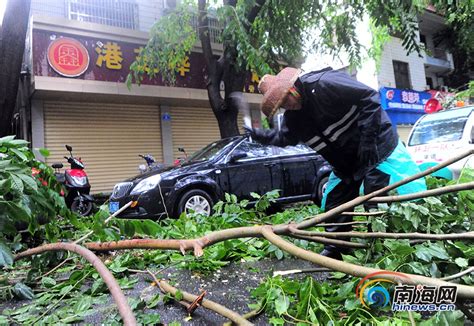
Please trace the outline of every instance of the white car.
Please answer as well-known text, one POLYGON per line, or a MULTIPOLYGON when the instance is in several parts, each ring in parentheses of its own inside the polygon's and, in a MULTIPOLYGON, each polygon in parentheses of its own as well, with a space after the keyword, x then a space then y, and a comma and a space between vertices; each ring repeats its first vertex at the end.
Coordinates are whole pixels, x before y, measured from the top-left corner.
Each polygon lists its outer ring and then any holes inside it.
MULTIPOLYGON (((474 106, 468 106, 466 107, 450 109, 422 116, 415 124, 409 136, 407 148, 415 161, 423 171, 469 149, 474 149, 474 106)), ((457 179, 463 167, 474 168, 474 155, 468 157, 432 174, 446 179, 457 179)))

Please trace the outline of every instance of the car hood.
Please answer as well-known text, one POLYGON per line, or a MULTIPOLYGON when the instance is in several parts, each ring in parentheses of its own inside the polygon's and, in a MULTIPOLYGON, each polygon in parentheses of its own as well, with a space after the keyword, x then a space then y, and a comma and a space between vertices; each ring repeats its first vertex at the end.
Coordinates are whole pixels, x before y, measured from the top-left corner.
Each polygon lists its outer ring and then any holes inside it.
POLYGON ((203 161, 205 162, 187 163, 183 164, 185 165, 173 166, 168 166, 161 169, 158 169, 141 174, 135 176, 126 180, 127 181, 137 183, 144 179, 157 174, 161 174, 163 178, 173 178, 179 176, 185 176, 192 173, 201 172, 211 167, 210 161, 203 161))

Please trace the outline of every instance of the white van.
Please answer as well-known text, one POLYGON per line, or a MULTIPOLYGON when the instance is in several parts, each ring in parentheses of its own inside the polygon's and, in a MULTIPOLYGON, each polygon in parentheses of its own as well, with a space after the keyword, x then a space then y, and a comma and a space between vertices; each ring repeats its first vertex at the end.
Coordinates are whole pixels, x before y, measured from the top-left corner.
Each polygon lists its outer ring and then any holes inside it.
MULTIPOLYGON (((408 139, 407 148, 412 157, 422 170, 427 169, 460 153, 469 149, 474 149, 474 106, 466 106, 468 107, 455 108, 422 116, 415 124, 411 131, 408 139)), ((457 179, 463 167, 474 168, 474 154, 468 157, 432 174, 446 179, 457 179)))

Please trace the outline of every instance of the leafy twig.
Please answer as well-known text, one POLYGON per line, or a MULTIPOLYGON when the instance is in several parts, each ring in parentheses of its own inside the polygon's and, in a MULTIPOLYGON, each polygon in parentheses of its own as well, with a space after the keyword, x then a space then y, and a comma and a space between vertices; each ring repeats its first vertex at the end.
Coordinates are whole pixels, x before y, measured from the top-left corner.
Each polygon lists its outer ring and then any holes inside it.
POLYGON ((98 272, 107 286, 111 294, 117 305, 120 314, 125 325, 137 325, 136 321, 132 311, 120 287, 112 274, 98 257, 91 251, 79 245, 71 243, 53 243, 51 244, 47 244, 21 252, 15 256, 15 261, 34 255, 40 254, 44 252, 53 251, 61 251, 65 250, 77 253, 91 263, 92 265, 98 272))
POLYGON ((53 309, 59 304, 63 302, 62 301, 71 291, 75 289, 75 287, 87 277, 91 273, 90 271, 87 273, 72 286, 69 291, 67 291, 53 304, 40 315, 37 319, 32 322, 33 325, 37 323, 39 321, 53 309))
MULTIPOLYGON (((133 202, 131 201, 130 201, 114 213, 111 215, 104 221, 104 225, 108 224, 108 223, 110 220, 118 215, 130 206, 131 206, 133 202)), ((74 240, 74 244, 80 244, 85 240, 91 235, 95 232, 91 231, 79 239, 75 241, 74 240)))

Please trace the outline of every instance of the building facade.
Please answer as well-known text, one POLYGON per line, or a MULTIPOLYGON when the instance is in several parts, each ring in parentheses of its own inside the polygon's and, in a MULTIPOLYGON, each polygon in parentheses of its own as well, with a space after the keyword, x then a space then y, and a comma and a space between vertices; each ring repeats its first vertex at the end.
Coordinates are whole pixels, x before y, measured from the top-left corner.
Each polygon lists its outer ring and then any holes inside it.
POLYGON ((421 56, 414 52, 408 55, 402 44, 402 40, 394 35, 385 45, 377 69, 375 62, 368 62, 358 73, 357 78, 376 89, 380 89, 382 106, 387 112, 392 120, 397 125, 397 130, 402 140, 406 141, 409 133, 416 120, 424 114, 424 105, 427 100, 439 93, 446 94, 449 86, 446 84, 445 77, 455 69, 452 55, 447 49, 443 39, 437 39, 437 33, 446 28, 444 17, 428 9, 419 18, 419 41, 425 49, 421 56))
MULTIPOLYGON (((176 158, 184 156, 177 148, 184 147, 187 153, 192 153, 207 144, 220 138, 218 126, 208 100, 205 76, 206 72, 204 60, 198 44, 179 68, 179 74, 173 87, 168 86, 159 78, 145 78, 141 86, 134 85, 129 90, 125 82, 129 71, 129 67, 148 40, 148 32, 155 21, 174 5, 173 1, 117 0, 32 0, 30 30, 25 62, 31 74, 30 97, 30 110, 24 120, 30 123, 32 147, 37 148, 47 148, 52 154, 45 159, 47 164, 64 161, 65 144, 71 145, 76 155, 82 157, 89 175, 93 193, 111 192, 114 184, 137 173, 139 164, 144 163, 138 154, 151 154, 160 162, 171 164, 176 158)), ((252 124, 257 125, 261 122, 258 107, 260 95, 256 94, 258 78, 249 74, 249 81, 246 86, 247 96, 252 108, 252 124)), ((213 47, 216 55, 220 54, 222 46, 214 42, 213 47)), ((214 41, 220 30, 211 27, 214 41)))

